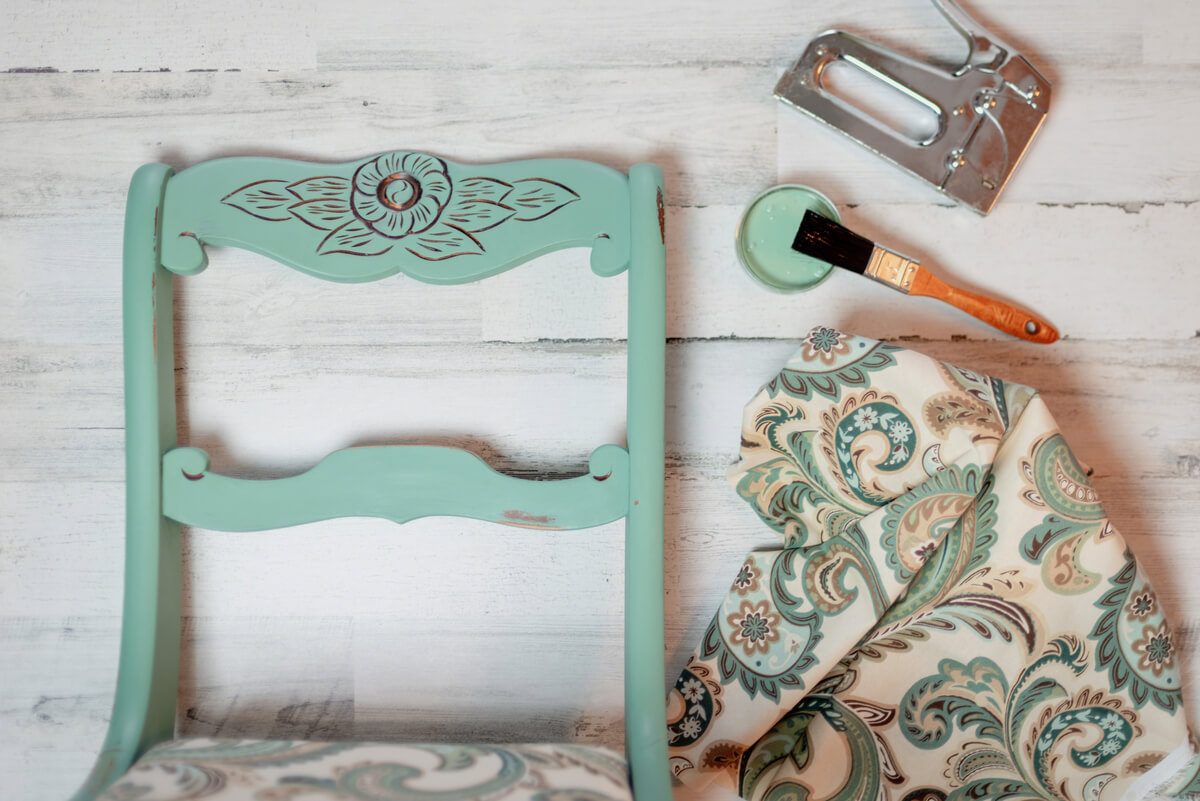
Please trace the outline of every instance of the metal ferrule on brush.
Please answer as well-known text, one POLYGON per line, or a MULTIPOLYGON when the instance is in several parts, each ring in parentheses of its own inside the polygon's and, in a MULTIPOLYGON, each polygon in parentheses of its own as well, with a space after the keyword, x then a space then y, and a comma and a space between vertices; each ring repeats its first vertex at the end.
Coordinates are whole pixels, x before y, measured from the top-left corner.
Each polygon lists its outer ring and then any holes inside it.
POLYGON ((920 267, 919 263, 903 255, 876 244, 871 253, 864 275, 893 287, 907 294, 911 289, 913 280, 920 267))

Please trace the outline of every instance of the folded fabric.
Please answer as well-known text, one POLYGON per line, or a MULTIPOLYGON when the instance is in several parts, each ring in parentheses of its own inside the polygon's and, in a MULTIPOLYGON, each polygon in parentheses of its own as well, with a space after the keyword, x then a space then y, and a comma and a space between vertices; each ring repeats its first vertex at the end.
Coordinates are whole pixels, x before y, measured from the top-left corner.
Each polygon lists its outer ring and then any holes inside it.
POLYGON ((1176 641, 1153 590, 1036 392, 883 343, 819 327, 746 408, 740 456, 728 475, 737 492, 783 540, 778 549, 750 552, 670 696, 669 729, 673 773, 685 784, 719 781, 751 801, 1029 799, 1100 801, 1149 797, 1200 797, 1200 767, 1182 703, 1176 641))

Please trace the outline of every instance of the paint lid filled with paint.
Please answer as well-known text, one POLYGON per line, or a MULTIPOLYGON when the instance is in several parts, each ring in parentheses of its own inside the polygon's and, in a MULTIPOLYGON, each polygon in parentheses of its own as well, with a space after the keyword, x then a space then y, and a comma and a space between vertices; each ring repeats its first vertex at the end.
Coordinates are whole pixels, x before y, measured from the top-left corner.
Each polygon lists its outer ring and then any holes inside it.
POLYGON ((823 281, 834 269, 830 264, 797 252, 792 246, 805 212, 811 210, 836 222, 841 221, 833 202, 816 190, 802 185, 786 184, 773 187, 759 194, 747 207, 739 223, 734 246, 740 263, 755 280, 767 287, 782 292, 808 290, 823 281))

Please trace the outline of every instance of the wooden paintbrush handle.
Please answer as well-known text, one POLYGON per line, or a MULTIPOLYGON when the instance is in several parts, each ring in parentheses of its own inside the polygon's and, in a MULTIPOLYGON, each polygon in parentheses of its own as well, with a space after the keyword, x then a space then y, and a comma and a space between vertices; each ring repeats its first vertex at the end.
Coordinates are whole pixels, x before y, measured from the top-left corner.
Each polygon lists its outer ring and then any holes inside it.
POLYGON ((933 275, 926 268, 922 267, 916 271, 909 294, 933 297, 960 309, 1003 332, 1028 341, 1043 344, 1051 343, 1060 338, 1057 330, 1048 322, 1004 302, 970 292, 948 284, 933 275))

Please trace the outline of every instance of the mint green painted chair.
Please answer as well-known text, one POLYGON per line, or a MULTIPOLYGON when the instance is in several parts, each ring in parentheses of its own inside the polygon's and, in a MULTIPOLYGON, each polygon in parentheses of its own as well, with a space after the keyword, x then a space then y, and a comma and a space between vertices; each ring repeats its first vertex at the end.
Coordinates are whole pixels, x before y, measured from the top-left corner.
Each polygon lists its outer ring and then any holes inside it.
POLYGON ((626 175, 596 164, 572 160, 539 160, 480 166, 458 165, 433 156, 401 151, 338 166, 261 158, 221 158, 178 173, 159 163, 141 167, 132 179, 125 226, 124 263, 127 519, 124 613, 118 682, 111 724, 100 757, 75 799, 357 798, 444 801, 478 797, 548 801, 620 799, 667 801, 670 795, 665 722, 663 646, 663 464, 665 266, 662 173, 655 165, 635 164, 626 175), (400 523, 428 515, 459 515, 511 525, 575 529, 626 520, 625 613, 626 761, 606 750, 579 746, 451 746, 174 739, 180 632, 180 524, 230 531, 255 531, 350 515, 383 517, 400 523), (230 478, 211 470, 205 452, 177 445, 172 325, 172 281, 206 268, 205 245, 239 246, 264 254, 311 276, 339 282, 372 282, 401 272, 422 282, 452 284, 486 279, 541 254, 568 247, 589 247, 591 272, 610 277, 628 270, 627 446, 603 445, 591 453, 588 475, 562 480, 524 480, 501 475, 467 452, 435 447, 368 447, 335 452, 304 474, 265 482, 230 478))

